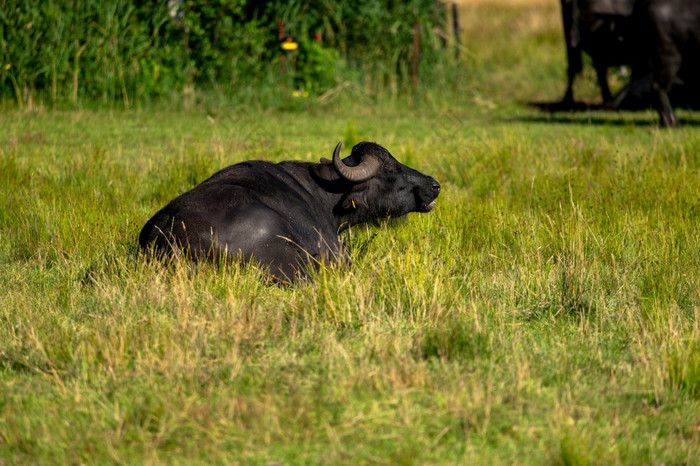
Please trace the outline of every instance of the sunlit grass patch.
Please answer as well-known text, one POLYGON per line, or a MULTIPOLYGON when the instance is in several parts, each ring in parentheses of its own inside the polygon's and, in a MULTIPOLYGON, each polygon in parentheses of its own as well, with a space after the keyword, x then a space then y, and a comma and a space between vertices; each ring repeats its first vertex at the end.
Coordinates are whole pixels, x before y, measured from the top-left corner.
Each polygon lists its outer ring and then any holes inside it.
POLYGON ((667 353, 667 363, 668 367, 667 382, 670 388, 678 390, 685 394, 696 399, 700 397, 700 347, 697 340, 680 341, 676 348, 670 349, 667 353))

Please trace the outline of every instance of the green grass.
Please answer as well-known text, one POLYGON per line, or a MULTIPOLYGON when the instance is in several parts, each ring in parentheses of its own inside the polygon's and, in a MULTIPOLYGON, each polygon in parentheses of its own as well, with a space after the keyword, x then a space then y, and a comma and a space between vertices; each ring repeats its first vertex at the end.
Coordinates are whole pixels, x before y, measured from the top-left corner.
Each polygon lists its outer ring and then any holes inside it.
MULTIPOLYGON (((561 98, 565 74, 554 7, 545 9, 542 33, 522 32, 522 54, 543 42, 552 55, 536 55, 532 64, 512 53, 493 80, 486 75, 465 77, 465 91, 449 104, 439 99, 371 106, 306 103, 306 111, 248 111, 219 104, 186 113, 145 109, 129 112, 7 112, 0 115, 0 436, 0 464, 51 463, 528 464, 698 464, 700 456, 700 115, 679 111, 683 129, 660 131, 653 112, 546 115, 522 105, 523 101, 561 98), (311 281, 291 287, 268 286, 259 271, 234 264, 193 264, 177 261, 166 267, 138 252, 137 237, 142 224, 164 203, 226 165, 253 158, 314 160, 330 154, 337 141, 377 140, 403 162, 436 177, 444 186, 434 212, 352 229, 343 235, 353 257, 353 266, 322 268, 311 281), (515 90, 505 84, 523 68, 541 65, 560 72, 519 82, 515 90)), ((498 56, 486 41, 479 45, 475 31, 472 51, 480 56, 498 56)), ((495 9, 487 16, 495 24, 510 11, 495 9)))

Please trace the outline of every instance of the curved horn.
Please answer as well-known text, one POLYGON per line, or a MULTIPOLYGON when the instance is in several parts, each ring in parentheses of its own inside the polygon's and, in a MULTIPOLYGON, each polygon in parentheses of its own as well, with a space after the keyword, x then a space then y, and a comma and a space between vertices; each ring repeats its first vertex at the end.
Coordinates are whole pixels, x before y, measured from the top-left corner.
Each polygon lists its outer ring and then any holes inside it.
POLYGON ((367 180, 373 177, 379 169, 381 165, 380 160, 374 156, 366 157, 358 166, 352 167, 344 164, 340 158, 340 149, 343 142, 339 142, 336 147, 333 154, 333 166, 340 176, 350 181, 359 183, 367 180))

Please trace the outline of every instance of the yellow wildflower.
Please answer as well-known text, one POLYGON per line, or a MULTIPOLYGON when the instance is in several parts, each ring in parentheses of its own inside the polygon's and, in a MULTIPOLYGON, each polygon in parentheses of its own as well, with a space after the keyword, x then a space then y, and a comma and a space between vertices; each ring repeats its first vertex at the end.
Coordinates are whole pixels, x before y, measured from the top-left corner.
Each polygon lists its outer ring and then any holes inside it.
POLYGON ((292 51, 296 50, 298 47, 298 43, 293 41, 291 38, 287 38, 287 40, 283 42, 281 46, 283 50, 292 51))

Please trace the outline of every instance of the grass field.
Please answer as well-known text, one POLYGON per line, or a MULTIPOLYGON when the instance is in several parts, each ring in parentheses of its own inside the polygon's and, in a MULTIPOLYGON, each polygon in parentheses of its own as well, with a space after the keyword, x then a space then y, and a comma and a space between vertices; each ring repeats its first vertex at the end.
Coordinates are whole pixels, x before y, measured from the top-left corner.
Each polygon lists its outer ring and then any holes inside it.
MULTIPOLYGON (((247 464, 700 464, 700 113, 678 112, 684 127, 670 132, 656 128, 656 112, 543 114, 524 102, 560 99, 566 81, 557 2, 476 2, 463 5, 463 70, 459 94, 449 101, 430 91, 405 102, 301 103, 295 111, 251 110, 211 104, 191 111, 6 111, 0 114, 0 405, 0 464, 206 463, 247 464), (444 189, 433 212, 351 229, 343 235, 353 257, 352 268, 324 267, 311 281, 290 287, 269 286, 257 270, 240 266, 153 262, 138 250, 137 237, 142 224, 167 201, 226 165, 254 158, 314 160, 329 156, 338 139, 348 145, 366 139, 378 141, 401 161, 439 179, 444 189)), ((580 82, 578 95, 596 97, 595 82, 580 82)))

